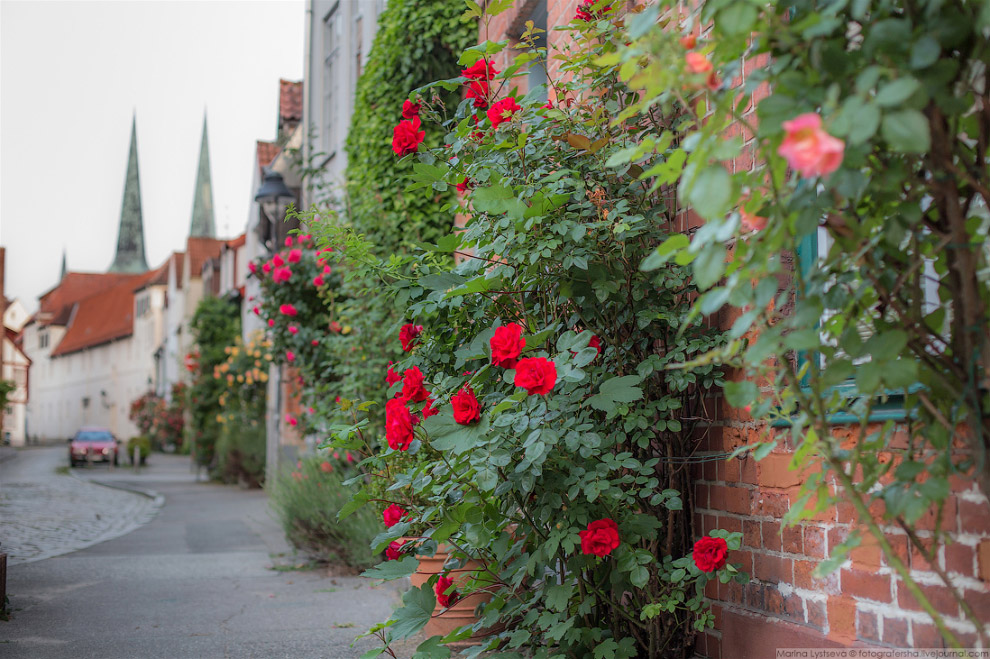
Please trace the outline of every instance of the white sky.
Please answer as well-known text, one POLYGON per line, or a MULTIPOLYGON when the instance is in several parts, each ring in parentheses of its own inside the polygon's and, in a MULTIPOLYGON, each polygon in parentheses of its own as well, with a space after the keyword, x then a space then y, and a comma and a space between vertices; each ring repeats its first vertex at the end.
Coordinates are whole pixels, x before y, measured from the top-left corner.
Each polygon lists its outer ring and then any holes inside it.
POLYGON ((64 246, 70 271, 106 271, 114 257, 132 117, 136 111, 138 152, 147 261, 154 268, 171 252, 183 248, 189 228, 204 108, 207 113, 216 228, 221 238, 243 232, 251 199, 255 140, 274 140, 277 122, 278 78, 301 80, 304 60, 304 3, 292 0, 47 1, 0 0, 0 244, 6 247, 6 293, 34 311, 38 295, 57 283, 64 246))

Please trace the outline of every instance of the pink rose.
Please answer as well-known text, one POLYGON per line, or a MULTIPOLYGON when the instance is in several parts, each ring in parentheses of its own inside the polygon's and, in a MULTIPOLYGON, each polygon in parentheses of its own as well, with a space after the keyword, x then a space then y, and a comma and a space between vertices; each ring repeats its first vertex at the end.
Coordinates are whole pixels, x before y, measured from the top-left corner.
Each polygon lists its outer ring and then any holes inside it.
POLYGON ((290 363, 294 362, 295 358, 295 354, 292 350, 287 350, 285 354, 286 358, 286 360, 290 363))
POLYGON ((786 134, 778 150, 778 154, 786 159, 790 167, 796 170, 804 177, 824 176, 836 171, 842 163, 844 152, 844 142, 830 135, 822 129, 822 119, 817 113, 806 113, 782 123, 786 134))
POLYGON ((324 281, 322 277, 323 276, 316 276, 313 280, 313 285, 316 287, 320 287, 324 285, 324 281))
POLYGON ((293 335, 295 335, 298 333, 299 329, 298 327, 294 325, 290 325, 288 328, 289 333, 293 335))
POLYGON ((280 313, 294 318, 298 313, 297 309, 291 304, 282 304, 280 307, 280 313))

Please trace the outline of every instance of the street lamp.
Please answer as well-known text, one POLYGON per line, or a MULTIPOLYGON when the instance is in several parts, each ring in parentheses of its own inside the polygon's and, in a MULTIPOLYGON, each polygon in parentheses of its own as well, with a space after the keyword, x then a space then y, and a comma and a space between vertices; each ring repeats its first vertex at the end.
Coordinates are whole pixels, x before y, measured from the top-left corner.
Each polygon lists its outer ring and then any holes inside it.
POLYGON ((259 202, 264 212, 272 222, 277 223, 284 219, 286 207, 295 201, 295 196, 285 184, 282 175, 270 168, 265 168, 263 181, 254 199, 259 202))

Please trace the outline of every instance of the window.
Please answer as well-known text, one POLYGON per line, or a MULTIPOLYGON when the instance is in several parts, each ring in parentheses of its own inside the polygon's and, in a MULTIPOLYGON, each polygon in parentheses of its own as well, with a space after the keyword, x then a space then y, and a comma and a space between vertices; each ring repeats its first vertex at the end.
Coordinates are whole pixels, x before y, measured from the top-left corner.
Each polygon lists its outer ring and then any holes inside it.
POLYGON ((324 63, 321 144, 322 150, 327 156, 331 156, 336 150, 336 135, 335 124, 337 117, 335 105, 337 101, 336 92, 338 70, 337 63, 340 49, 342 33, 341 17, 338 3, 324 19, 323 42, 324 63))
POLYGON ((49 334, 46 329, 45 331, 39 332, 39 349, 46 349, 49 345, 49 334))
POLYGON ((139 318, 146 316, 150 310, 150 300, 149 295, 141 295, 136 302, 136 316, 139 318))

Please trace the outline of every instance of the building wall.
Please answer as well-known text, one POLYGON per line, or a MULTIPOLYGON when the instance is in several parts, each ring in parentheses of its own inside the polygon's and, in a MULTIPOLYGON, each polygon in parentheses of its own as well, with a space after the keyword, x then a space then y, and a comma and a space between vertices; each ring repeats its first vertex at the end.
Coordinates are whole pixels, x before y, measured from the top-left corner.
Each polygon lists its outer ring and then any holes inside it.
MULTIPOLYGON (((788 469, 794 450, 782 432, 777 450, 760 462, 750 459, 714 460, 694 466, 695 535, 701 536, 716 528, 743 533, 743 548, 730 556, 730 561, 741 563, 753 579, 748 585, 710 583, 707 592, 715 614, 715 628, 697 636, 696 652, 712 659, 762 659, 775 656, 775 648, 869 646, 940 648, 944 644, 933 624, 882 557, 879 547, 867 538, 846 564, 823 581, 812 578, 812 570, 849 534, 854 518, 848 505, 827 510, 804 523, 785 528, 781 519, 796 501, 802 480, 801 473, 788 469)), ((937 568, 948 573, 980 620, 990 620, 990 504, 972 481, 956 481, 946 506, 944 525, 951 542, 937 554, 937 568)), ((918 552, 910 550, 904 531, 889 527, 887 536, 937 609, 948 616, 947 622, 966 648, 976 646, 976 637, 934 569, 918 552)), ((718 400, 721 418, 705 434, 698 457, 713 456, 771 436, 772 430, 718 400)), ((479 40, 515 40, 537 1, 520 0, 514 8, 494 18, 487 33, 479 34, 479 40)), ((546 0, 550 30, 549 49, 559 49, 567 35, 553 32, 552 27, 572 20, 579 0, 546 0)), ((508 48, 496 57, 496 68, 504 71, 512 54, 508 48)), ((851 426, 834 426, 833 433, 839 439, 850 438, 851 426)), ((921 536, 931 532, 932 519, 922 519, 917 528, 921 536)), ((752 154, 740 157, 734 167, 754 167, 752 154)), ((767 62, 757 59, 745 63, 744 76, 767 62)), ((698 219, 690 211, 685 217, 685 229, 698 225, 698 219)), ((728 329, 734 319, 725 315, 719 324, 728 329)), ((753 104, 746 112, 755 124, 753 104)))
MULTIPOLYGON (((385 0, 352 0, 345 2, 334 0, 307 0, 306 53, 303 122, 307 132, 303 140, 305 158, 312 158, 314 165, 322 166, 323 174, 313 182, 319 188, 325 186, 337 197, 343 183, 346 166, 344 147, 353 109, 357 80, 370 52, 377 27, 378 17, 385 7, 385 0)), ((305 193, 302 206, 307 208, 316 200, 312 194, 305 193)))
POLYGON ((26 437, 26 404, 28 400, 29 374, 29 362, 25 355, 19 350, 10 339, 4 337, 0 343, 3 353, 0 362, 2 369, 0 380, 10 381, 16 385, 16 389, 8 395, 6 408, 2 412, 2 431, 1 440, 13 446, 24 446, 26 437))

